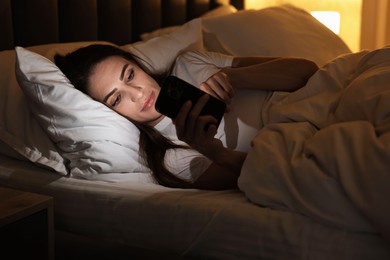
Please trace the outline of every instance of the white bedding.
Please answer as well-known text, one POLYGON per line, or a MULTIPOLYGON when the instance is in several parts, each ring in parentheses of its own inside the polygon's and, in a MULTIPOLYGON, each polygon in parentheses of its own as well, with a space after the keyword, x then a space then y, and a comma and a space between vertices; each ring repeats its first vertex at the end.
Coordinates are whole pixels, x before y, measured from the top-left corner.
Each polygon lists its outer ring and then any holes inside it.
POLYGON ((111 244, 125 245, 190 257, 201 257, 209 259, 368 259, 388 259, 390 255, 386 242, 372 234, 350 232, 345 230, 324 226, 302 215, 286 211, 260 207, 247 202, 243 194, 237 191, 206 191, 171 189, 151 184, 141 184, 136 182, 118 183, 94 182, 55 175, 27 162, 21 162, 5 157, 0 157, 0 185, 29 190, 54 196, 56 229, 77 235, 96 239, 111 244))
MULTIPOLYGON (((6 143, 0 143, 0 154, 12 155, 8 152, 11 147, 27 158, 23 161, 0 155, 0 185, 17 188, 54 196, 55 218, 57 234, 65 233, 84 238, 90 238, 108 245, 113 244, 172 254, 177 256, 198 257, 204 259, 369 259, 390 259, 389 245, 371 229, 354 232, 313 219, 301 212, 274 204, 264 207, 249 203, 244 194, 238 191, 208 191, 169 189, 152 183, 145 174, 130 173, 126 174, 110 172, 95 174, 94 181, 71 178, 59 174, 59 169, 47 170, 42 167, 52 167, 38 156, 57 159, 54 146, 39 126, 37 131, 29 131, 32 123, 28 120, 31 116, 24 97, 18 87, 13 73, 14 69, 8 66, 13 62, 15 54, 9 51, 1 56, 10 58, 1 60, 0 68, 11 75, 0 74, 2 97, 1 107, 0 136, 3 142, 11 140, 9 133, 21 132, 21 135, 12 136, 12 140, 22 144, 18 150, 13 146, 2 148, 6 143), (30 147, 22 140, 37 132, 41 135, 34 135, 33 141, 40 140, 40 146, 46 138, 50 149, 42 148, 21 150, 30 147), (39 167, 25 160, 41 163, 39 167), (16 124, 15 117, 24 123, 16 124), (35 157, 29 158, 32 150, 35 157), (15 87, 8 87, 12 83, 15 87)), ((318 64, 322 64, 340 54, 350 51, 341 40, 311 18, 308 14, 298 10, 288 11, 289 7, 283 7, 279 9, 269 9, 264 11, 243 13, 218 20, 212 18, 203 24, 203 35, 190 33, 196 40, 197 45, 204 41, 205 49, 246 56, 246 51, 252 51, 247 55, 292 56, 297 55, 315 60, 318 64), (217 29, 218 26, 228 27, 229 22, 239 26, 238 22, 248 18, 259 19, 256 26, 249 27, 246 36, 251 39, 255 34, 257 45, 251 44, 249 40, 239 41, 251 46, 237 47, 235 39, 227 40, 224 31, 217 29), (269 32, 270 19, 275 20, 275 36, 269 32), (293 16, 301 22, 297 23, 289 23, 293 16), (262 23, 264 19, 269 22, 262 23)), ((249 178, 257 172, 248 165, 243 175, 249 178)), ((247 192, 247 187, 242 187, 248 198, 260 204, 264 203, 247 192)), ((239 34, 242 27, 235 27, 239 34)), ((235 36, 237 33, 230 30, 229 33, 235 36)), ((181 39, 176 41, 181 44, 185 43, 181 39)), ((171 48, 177 52, 181 48, 171 48)), ((159 59, 153 61, 167 63, 159 59)), ((61 168, 65 167, 60 160, 61 168)), ((91 162, 97 162, 95 157, 91 162)), ((315 101, 313 107, 318 105, 315 101)))
POLYGON ((378 50, 347 55, 334 60, 315 74, 305 87, 291 94, 275 93, 263 114, 266 126, 258 133, 243 168, 239 181, 240 188, 250 200, 260 205, 299 213, 307 216, 319 223, 348 230, 382 236, 390 243, 390 209, 388 205, 390 180, 390 46, 378 50))

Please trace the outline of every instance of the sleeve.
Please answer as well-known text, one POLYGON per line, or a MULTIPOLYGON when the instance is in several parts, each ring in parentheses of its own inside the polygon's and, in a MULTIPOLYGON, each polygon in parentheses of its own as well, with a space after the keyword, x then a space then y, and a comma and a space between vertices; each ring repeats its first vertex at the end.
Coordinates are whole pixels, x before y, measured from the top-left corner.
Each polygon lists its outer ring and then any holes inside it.
POLYGON ((215 73, 219 72, 221 68, 226 67, 231 67, 234 58, 235 57, 219 53, 213 52, 190 51, 183 54, 179 56, 176 60, 171 74, 180 78, 197 87, 215 73))
POLYGON ((166 152, 165 159, 165 164, 170 171, 178 177, 182 179, 187 181, 192 182, 196 181, 206 170, 212 163, 209 159, 198 152, 192 149, 170 149, 166 152))
MULTIPOLYGON (((179 178, 191 182, 193 182, 202 175, 211 164, 212 162, 206 157, 197 151, 193 149, 176 148, 174 149, 167 149, 164 159, 164 163, 168 170, 179 178)), ((171 118, 166 117, 155 126, 156 130, 175 143, 179 145, 187 145, 183 142, 177 138, 175 126, 173 124, 171 118)))

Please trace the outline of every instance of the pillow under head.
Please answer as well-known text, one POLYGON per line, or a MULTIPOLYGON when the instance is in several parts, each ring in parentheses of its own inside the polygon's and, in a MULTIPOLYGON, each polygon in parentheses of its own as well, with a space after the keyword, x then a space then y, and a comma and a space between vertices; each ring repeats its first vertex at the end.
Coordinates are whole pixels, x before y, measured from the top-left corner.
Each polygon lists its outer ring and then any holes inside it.
POLYGON ((19 84, 26 96, 33 114, 59 150, 61 155, 69 161, 68 167, 72 176, 90 178, 99 173, 109 173, 150 172, 140 159, 138 152, 139 131, 131 122, 99 102, 96 101, 73 87, 65 76, 55 64, 45 57, 21 47, 16 47, 17 57, 16 74, 19 84))

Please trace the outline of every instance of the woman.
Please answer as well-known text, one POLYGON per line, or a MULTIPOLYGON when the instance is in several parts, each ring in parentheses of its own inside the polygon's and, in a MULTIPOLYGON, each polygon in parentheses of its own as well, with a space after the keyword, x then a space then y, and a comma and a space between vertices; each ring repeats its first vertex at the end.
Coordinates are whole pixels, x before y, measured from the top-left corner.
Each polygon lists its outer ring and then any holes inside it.
MULTIPOLYGON (((225 147, 220 139, 215 137, 217 130, 215 124, 215 119, 210 116, 198 116, 208 98, 207 94, 195 104, 188 102, 181 108, 173 126, 172 121, 156 111, 154 105, 160 89, 160 85, 166 75, 149 75, 131 54, 115 47, 107 45, 91 45, 64 56, 56 56, 54 60, 75 87, 131 120, 140 130, 140 154, 146 161, 158 182, 163 185, 171 187, 210 189, 228 189, 237 187, 237 179, 246 156, 246 152, 233 150, 225 147), (205 130, 206 125, 212 125, 205 130)), ((190 53, 179 58, 174 69, 176 73, 183 69, 188 71, 184 63, 190 66, 190 63, 212 65, 209 71, 207 66, 202 66, 203 74, 209 75, 197 84, 206 92, 217 97, 230 104, 236 89, 243 88, 277 91, 293 91, 303 86, 311 75, 318 69, 314 62, 302 59, 263 57, 231 57, 218 54, 190 53), (214 63, 224 64, 221 68, 214 66, 214 63)))

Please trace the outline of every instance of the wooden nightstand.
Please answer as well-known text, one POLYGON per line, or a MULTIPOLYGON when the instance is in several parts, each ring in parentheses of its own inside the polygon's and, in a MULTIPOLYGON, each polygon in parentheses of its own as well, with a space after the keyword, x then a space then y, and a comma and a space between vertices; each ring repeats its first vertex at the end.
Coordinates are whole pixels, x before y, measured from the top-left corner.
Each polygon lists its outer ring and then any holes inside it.
POLYGON ((7 256, 11 259, 54 259, 53 199, 48 196, 2 187, 0 187, 0 236, 1 258, 4 259, 3 256, 7 256))

